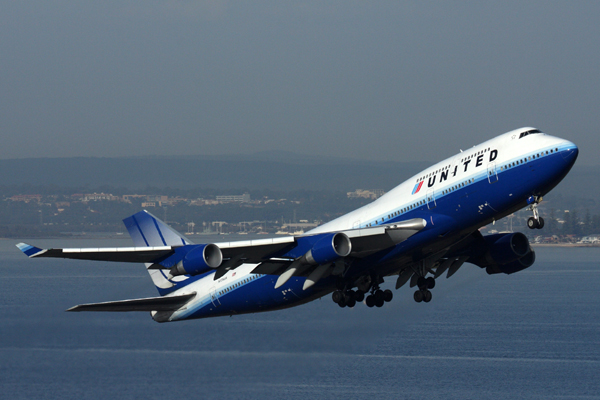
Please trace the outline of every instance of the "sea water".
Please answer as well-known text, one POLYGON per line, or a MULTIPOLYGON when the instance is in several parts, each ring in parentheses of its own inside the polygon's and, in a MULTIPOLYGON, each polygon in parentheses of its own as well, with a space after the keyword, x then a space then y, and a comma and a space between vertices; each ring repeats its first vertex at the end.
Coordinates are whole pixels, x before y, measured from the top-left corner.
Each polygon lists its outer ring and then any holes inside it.
MULTIPOLYGON (((414 303, 410 287, 395 290, 393 301, 378 309, 359 304, 352 309, 338 307, 328 296, 303 306, 276 312, 159 324, 146 313, 68 313, 64 310, 78 304, 158 295, 142 265, 136 264, 92 262, 54 259, 27 259, 14 245, 19 240, 1 240, 0 251, 0 397, 8 399, 179 399, 183 398, 240 399, 284 398, 289 399, 369 398, 386 399, 509 399, 600 398, 600 248, 537 248, 537 261, 531 268, 515 274, 490 276, 477 267, 467 263, 450 279, 438 278, 431 303, 414 303)), ((130 244, 127 240, 85 239, 33 240, 34 244, 52 247, 99 247, 130 244)), ((384 286, 392 288, 394 280, 391 276, 384 286)))

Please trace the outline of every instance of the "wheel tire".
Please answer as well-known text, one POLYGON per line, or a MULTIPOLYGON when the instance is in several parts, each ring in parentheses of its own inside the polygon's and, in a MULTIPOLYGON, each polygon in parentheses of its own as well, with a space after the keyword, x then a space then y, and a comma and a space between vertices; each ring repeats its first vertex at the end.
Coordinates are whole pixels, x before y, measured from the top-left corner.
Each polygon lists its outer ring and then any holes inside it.
POLYGON ((355 293, 353 290, 348 290, 350 291, 346 291, 345 296, 346 294, 346 302, 348 303, 349 300, 356 300, 355 293))
POLYGON ((423 277, 419 277, 417 280, 417 286, 421 289, 426 288, 427 286, 427 282, 425 278, 423 277))
POLYGON ((384 305, 384 299, 382 298, 377 298, 375 301, 375 303, 376 307, 380 308, 381 307, 384 305))
POLYGON ((332 300, 339 305, 340 301, 344 300, 344 294, 340 291, 334 291, 332 295, 332 300))
POLYGON ((540 216, 538 223, 537 229, 541 229, 543 228, 545 223, 544 224, 544 219, 541 217, 540 216))
POLYGON ((426 277, 427 287, 429 289, 433 289, 435 286, 436 282, 434 278, 432 277, 428 277, 427 279, 426 277))
POLYGON ((375 290, 374 297, 376 301, 376 305, 379 301, 379 300, 384 301, 384 294, 382 290, 377 290, 376 292, 375 290))
POLYGON ((384 301, 386 302, 390 302, 393 298, 393 294, 391 290, 388 289, 383 292, 384 301))
POLYGON ((370 308, 374 306, 375 304, 375 300, 373 296, 371 295, 370 295, 366 297, 366 305, 370 308))
POLYGON ((423 292, 420 290, 418 290, 414 292, 414 296, 413 296, 415 301, 419 303, 423 301, 423 292))
POLYGON ((536 229, 538 226, 538 222, 534 219, 536 218, 530 217, 527 221, 527 225, 529 229, 536 229))
POLYGON ((364 300, 365 296, 364 297, 364 292, 360 291, 356 291, 355 296, 356 303, 357 302, 362 302, 364 300))
POLYGON ((342 308, 344 308, 346 305, 346 303, 344 299, 343 299, 338 303, 337 304, 342 308))
POLYGON ((425 292, 424 290, 423 301, 427 303, 431 301, 432 297, 432 293, 428 290, 426 290, 425 292))
POLYGON ((355 306, 356 302, 354 299, 350 299, 350 300, 346 302, 346 306, 351 308, 355 306))

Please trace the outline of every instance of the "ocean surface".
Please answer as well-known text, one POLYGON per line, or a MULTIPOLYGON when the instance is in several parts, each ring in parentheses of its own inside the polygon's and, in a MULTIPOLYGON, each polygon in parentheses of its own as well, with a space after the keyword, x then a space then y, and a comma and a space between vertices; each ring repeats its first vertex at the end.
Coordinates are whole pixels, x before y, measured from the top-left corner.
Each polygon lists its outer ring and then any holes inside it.
MULTIPOLYGON (((68 313, 64 310, 76 304, 158 295, 143 267, 137 264, 104 263, 51 259, 29 260, 14 246, 19 240, 0 240, 0 397, 4 399, 282 399, 404 399, 600 399, 600 248, 537 248, 537 261, 531 268, 511 276, 491 276, 467 263, 450 279, 438 279, 431 304, 415 303, 408 286, 394 292, 394 300, 380 309, 370 309, 360 303, 352 309, 340 309, 328 296, 303 306, 277 312, 158 324, 146 313, 68 313)), ((113 245, 129 246, 129 240, 107 239, 68 239, 64 240, 32 240, 33 244, 52 247, 101 247, 113 245)), ((383 286, 392 287, 393 278, 383 286)))

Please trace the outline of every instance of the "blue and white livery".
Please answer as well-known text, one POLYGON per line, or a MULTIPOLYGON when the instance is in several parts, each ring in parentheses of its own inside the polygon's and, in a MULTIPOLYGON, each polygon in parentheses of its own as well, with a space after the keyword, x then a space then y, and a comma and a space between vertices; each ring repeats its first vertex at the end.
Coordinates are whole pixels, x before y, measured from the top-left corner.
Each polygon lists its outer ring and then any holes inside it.
POLYGON ((449 278, 466 262, 476 265, 490 274, 518 272, 532 265, 536 256, 524 234, 514 233, 483 236, 478 229, 527 206, 533 212, 527 223, 530 229, 541 229, 545 222, 536 209, 541 199, 567 175, 578 156, 578 148, 572 142, 545 134, 534 128, 526 127, 503 134, 440 162, 412 177, 373 202, 299 236, 256 240, 201 244, 196 245, 145 210, 123 220, 135 246, 126 248, 41 249, 21 242, 17 247, 31 258, 46 257, 144 263, 159 293, 158 297, 78 305, 68 311, 149 311, 156 322, 165 322, 276 310, 303 304, 333 292, 332 299, 341 307, 352 307, 359 301, 370 307, 380 307, 393 298, 392 290, 381 290, 380 285, 386 277, 395 277, 397 289, 407 283, 415 287, 414 298, 416 302, 430 302, 437 277, 446 272, 449 278))

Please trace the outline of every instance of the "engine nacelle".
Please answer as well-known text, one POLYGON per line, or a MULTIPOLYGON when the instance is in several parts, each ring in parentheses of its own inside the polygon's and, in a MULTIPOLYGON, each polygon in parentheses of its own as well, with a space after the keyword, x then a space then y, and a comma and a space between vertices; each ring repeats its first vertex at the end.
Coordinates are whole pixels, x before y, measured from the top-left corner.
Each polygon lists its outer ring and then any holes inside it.
POLYGON ((213 244, 207 244, 205 245, 198 245, 186 254, 183 259, 170 269, 170 274, 174 276, 187 274, 192 275, 197 275, 213 269, 217 268, 221 265, 223 258, 222 253, 219 247, 213 244))
POLYGON ((489 275, 500 273, 510 274, 518 272, 531 266, 535 261, 535 253, 532 249, 528 254, 514 261, 507 264, 497 264, 490 266, 486 267, 486 271, 489 275))
POLYGON ((503 235, 490 245, 489 251, 486 255, 486 262, 497 264, 507 264, 519 260, 527 255, 531 251, 528 239, 524 234, 518 232, 516 233, 503 235))
POLYGON ((325 235, 325 236, 315 243, 315 244, 302 258, 302 263, 312 265, 316 265, 328 263, 349 255, 351 251, 351 242, 347 235, 338 232, 325 235))
POLYGON ((485 242, 479 244, 474 248, 476 253, 471 255, 470 262, 482 268, 485 268, 488 274, 495 274, 500 273, 511 274, 522 270, 532 265, 535 260, 535 253, 531 248, 527 237, 521 233, 512 233, 510 234, 500 234, 490 235, 483 237, 485 242))

